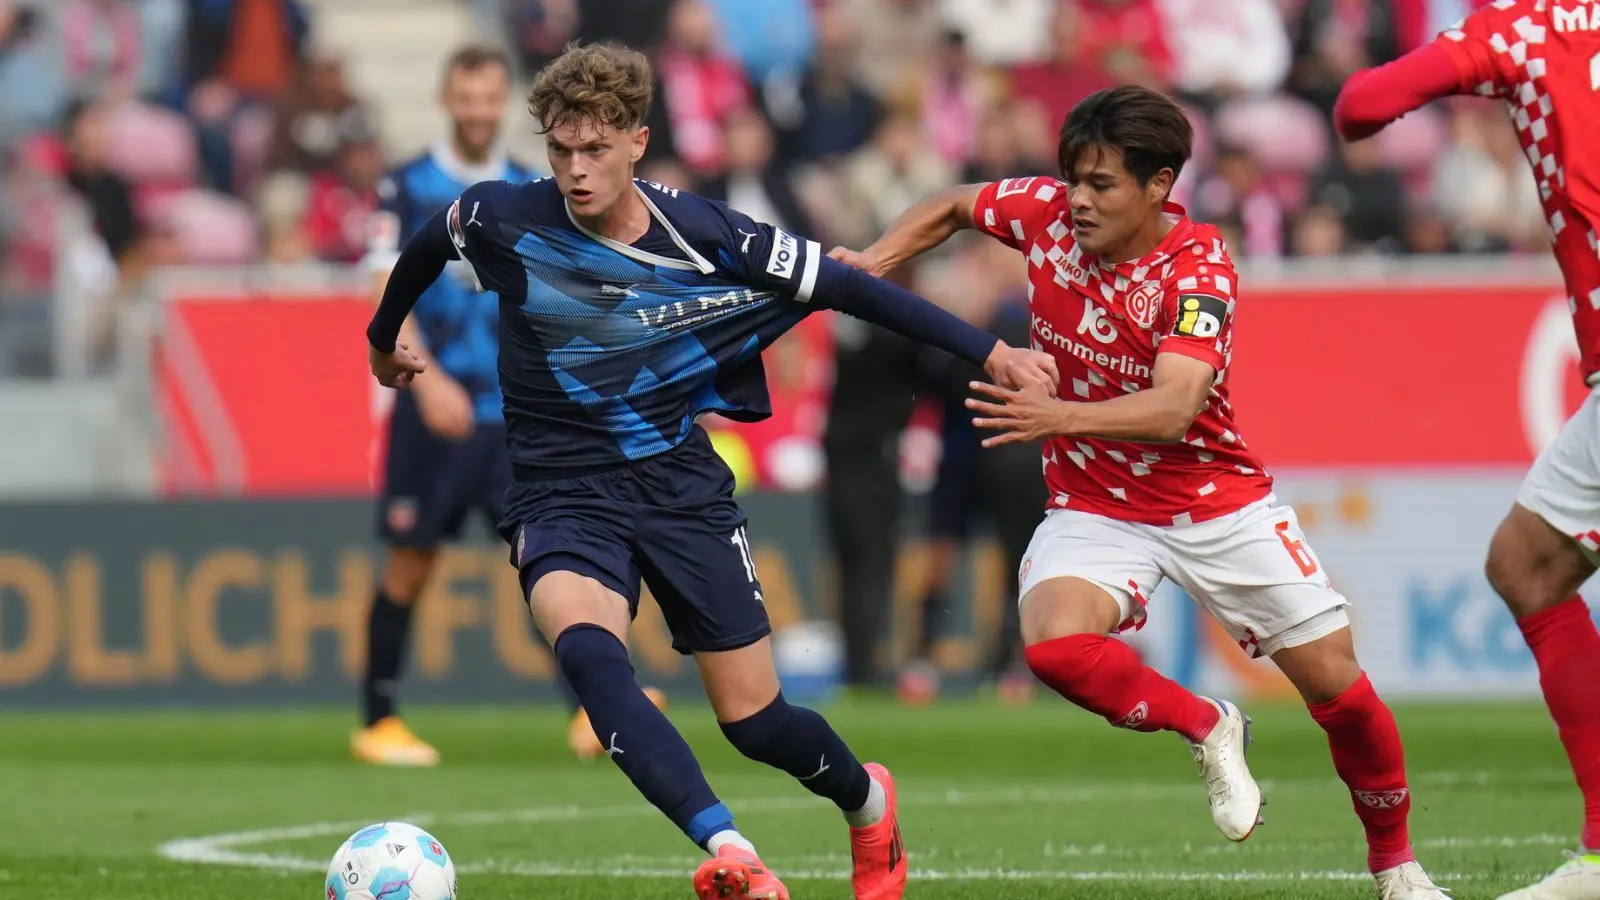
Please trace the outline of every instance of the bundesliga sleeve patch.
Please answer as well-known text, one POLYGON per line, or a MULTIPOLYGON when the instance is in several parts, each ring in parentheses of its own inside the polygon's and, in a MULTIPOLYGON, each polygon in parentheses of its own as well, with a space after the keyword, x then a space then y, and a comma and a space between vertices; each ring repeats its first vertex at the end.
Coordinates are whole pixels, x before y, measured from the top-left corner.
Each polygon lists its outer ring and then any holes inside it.
POLYGON ((1182 295, 1179 300, 1179 312, 1173 334, 1179 336, 1199 338, 1215 338, 1219 336, 1228 313, 1228 302, 1219 298, 1203 295, 1182 295))

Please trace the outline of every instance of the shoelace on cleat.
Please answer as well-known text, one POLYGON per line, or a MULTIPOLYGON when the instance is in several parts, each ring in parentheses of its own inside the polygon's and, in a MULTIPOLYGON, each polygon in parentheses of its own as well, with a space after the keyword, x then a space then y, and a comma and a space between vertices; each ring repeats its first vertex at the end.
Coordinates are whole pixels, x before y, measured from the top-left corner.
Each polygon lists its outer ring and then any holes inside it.
POLYGON ((1225 802, 1232 797, 1226 769, 1232 749, 1231 741, 1218 741, 1213 768, 1206 774, 1206 752, 1203 745, 1197 744, 1192 746, 1192 755, 1202 773, 1206 775, 1206 783, 1210 796, 1220 802, 1225 802))

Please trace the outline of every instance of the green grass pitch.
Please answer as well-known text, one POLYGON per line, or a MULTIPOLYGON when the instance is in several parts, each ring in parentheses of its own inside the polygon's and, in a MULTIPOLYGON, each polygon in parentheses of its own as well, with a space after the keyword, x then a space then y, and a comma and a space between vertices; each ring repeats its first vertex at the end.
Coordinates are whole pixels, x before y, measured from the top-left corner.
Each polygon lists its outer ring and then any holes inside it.
MULTIPOLYGON (((565 751, 563 715, 553 708, 464 710, 412 709, 412 726, 439 745, 446 763, 432 772, 360 768, 346 757, 349 711, 259 711, 83 714, 11 712, 0 716, 0 896, 31 900, 215 900, 317 900, 330 853, 356 826, 393 817, 424 823, 447 845, 459 868, 462 900, 688 898, 698 852, 639 798, 609 762, 578 763, 565 751)), ((1371 896, 1359 826, 1331 769, 1322 733, 1299 707, 1257 707, 1252 765, 1269 795, 1266 822, 1244 845, 1230 845, 1214 831, 1186 749, 1175 736, 1122 733, 1052 698, 1018 711, 969 700, 916 711, 877 701, 850 701, 827 712, 862 757, 888 763, 900 782, 902 829, 913 869, 910 898, 1103 898, 1358 898, 1371 896)), ((1544 709, 1529 705, 1398 706, 1414 791, 1413 836, 1422 863, 1459 898, 1489 898, 1547 872, 1576 839, 1581 804, 1544 709)), ((742 759, 724 744, 706 707, 683 703, 671 710, 741 825, 798 898, 848 899, 848 845, 840 816, 788 778, 742 759)))

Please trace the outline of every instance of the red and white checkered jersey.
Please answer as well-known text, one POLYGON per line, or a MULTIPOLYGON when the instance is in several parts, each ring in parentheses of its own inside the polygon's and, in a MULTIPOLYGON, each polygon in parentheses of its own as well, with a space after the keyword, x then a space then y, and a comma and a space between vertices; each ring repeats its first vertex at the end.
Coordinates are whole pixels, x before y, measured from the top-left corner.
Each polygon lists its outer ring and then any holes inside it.
POLYGON ((1505 100, 1541 194, 1557 260, 1564 275, 1582 359, 1582 373, 1592 383, 1600 369, 1600 254, 1596 228, 1600 223, 1600 133, 1594 129, 1600 116, 1600 5, 1585 0, 1496 0, 1437 37, 1435 43, 1450 54, 1462 79, 1460 91, 1505 100))
POLYGON ((1051 508, 1080 510, 1120 520, 1167 526, 1193 523, 1232 513, 1269 493, 1272 481, 1235 428, 1226 379, 1231 352, 1236 273, 1217 228, 1191 222, 1182 207, 1169 203, 1165 212, 1174 227, 1150 254, 1135 261, 1109 265, 1083 253, 1072 236, 1068 186, 1048 177, 1010 179, 988 184, 981 191, 973 213, 980 230, 1021 251, 1027 258, 1033 345, 1055 357, 1061 373, 1061 398, 1073 401, 1102 401, 1150 388, 1157 353, 1180 353, 1208 363, 1218 371, 1207 401, 1182 443, 1144 443, 1069 436, 1047 439, 1042 452, 1051 508))

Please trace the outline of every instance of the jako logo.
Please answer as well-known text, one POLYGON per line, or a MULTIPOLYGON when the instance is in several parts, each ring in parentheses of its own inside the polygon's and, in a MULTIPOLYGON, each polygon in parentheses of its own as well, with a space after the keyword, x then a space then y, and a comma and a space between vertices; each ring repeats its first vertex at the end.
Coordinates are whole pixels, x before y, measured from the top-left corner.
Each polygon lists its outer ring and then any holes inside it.
POLYGON ((1106 311, 1094 304, 1092 300, 1085 298, 1083 317, 1077 329, 1079 336, 1090 332, 1100 343, 1107 344, 1115 342, 1120 334, 1114 325, 1108 321, 1106 311))
POLYGON ((1381 810, 1390 810, 1395 809, 1402 805, 1409 795, 1408 789, 1402 789, 1382 791, 1353 791, 1353 796, 1361 803, 1370 808, 1381 810))

